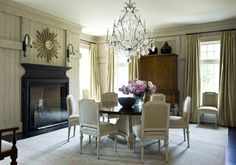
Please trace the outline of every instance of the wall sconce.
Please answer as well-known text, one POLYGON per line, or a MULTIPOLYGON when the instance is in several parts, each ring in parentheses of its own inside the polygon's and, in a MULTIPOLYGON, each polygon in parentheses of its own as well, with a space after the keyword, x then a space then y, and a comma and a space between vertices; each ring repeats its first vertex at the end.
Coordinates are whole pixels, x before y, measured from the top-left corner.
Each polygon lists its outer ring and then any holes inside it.
POLYGON ((32 48, 31 40, 29 34, 25 34, 24 39, 22 42, 22 50, 24 53, 24 57, 26 57, 26 54, 25 54, 27 50, 27 47, 32 48))
POLYGON ((68 44, 66 52, 66 56, 69 63, 70 62, 70 58, 69 60, 71 54, 75 55, 75 53, 73 49, 73 45, 72 44, 68 44))

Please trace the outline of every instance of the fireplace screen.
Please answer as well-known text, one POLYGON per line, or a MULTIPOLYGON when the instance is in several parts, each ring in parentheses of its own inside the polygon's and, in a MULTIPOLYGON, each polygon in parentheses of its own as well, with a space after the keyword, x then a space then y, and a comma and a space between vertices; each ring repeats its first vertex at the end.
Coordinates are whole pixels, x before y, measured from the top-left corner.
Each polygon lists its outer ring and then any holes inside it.
POLYGON ((67 112, 65 108, 63 108, 66 104, 66 98, 62 98, 61 95, 61 90, 63 87, 63 85, 45 85, 41 86, 31 86, 30 89, 30 111, 31 111, 30 115, 31 125, 30 124, 31 129, 35 130, 47 127, 53 126, 57 124, 67 120, 67 112))

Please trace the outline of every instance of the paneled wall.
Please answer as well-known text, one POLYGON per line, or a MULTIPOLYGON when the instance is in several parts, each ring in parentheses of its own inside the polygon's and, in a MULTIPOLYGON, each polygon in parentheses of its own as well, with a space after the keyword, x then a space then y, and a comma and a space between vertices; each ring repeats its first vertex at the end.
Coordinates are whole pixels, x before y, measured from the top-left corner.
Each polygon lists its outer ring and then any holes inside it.
POLYGON ((33 48, 27 48, 26 57, 22 56, 21 61, 23 63, 43 64, 61 66, 65 66, 65 29, 63 29, 53 26, 43 23, 42 23, 38 21, 25 18, 22 18, 22 39, 25 34, 29 34, 33 42, 32 43, 33 48), (56 39, 60 44, 59 43, 58 55, 57 53, 58 58, 53 57, 49 62, 47 62, 47 58, 42 57, 44 58, 37 57, 38 55, 38 51, 34 43, 35 43, 37 38, 36 37, 37 31, 39 31, 41 33, 48 28, 50 33, 58 34, 57 35, 56 39))
POLYGON ((11 1, 4 1, 0 0, 0 128, 5 128, 15 126, 22 127, 21 116, 21 78, 25 71, 21 64, 22 63, 26 63, 61 66, 68 66, 73 67, 67 73, 70 83, 70 87, 69 91, 77 98, 79 97, 79 53, 75 55, 71 55, 70 62, 67 61, 66 56, 66 50, 69 43, 73 45, 75 51, 79 52, 80 43, 80 37, 81 25, 73 24, 62 19, 36 11, 33 9, 28 8, 11 1), (29 34, 34 43, 35 42, 37 29, 40 33, 41 32, 48 27, 49 32, 57 34, 56 40, 60 43, 60 47, 58 50, 58 58, 53 58, 48 63, 46 58, 37 57, 38 53, 33 43, 33 48, 27 48, 26 57, 23 56, 22 47, 22 41, 25 34, 29 34))

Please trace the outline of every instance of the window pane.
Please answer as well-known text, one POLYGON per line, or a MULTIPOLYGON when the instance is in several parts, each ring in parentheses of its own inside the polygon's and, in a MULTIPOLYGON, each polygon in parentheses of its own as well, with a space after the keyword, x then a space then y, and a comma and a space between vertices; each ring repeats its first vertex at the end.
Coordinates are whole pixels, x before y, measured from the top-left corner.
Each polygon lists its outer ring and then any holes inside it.
POLYGON ((87 48, 80 48, 81 57, 80 60, 80 67, 79 65, 80 72, 79 70, 80 77, 79 75, 80 79, 80 95, 82 98, 82 90, 84 89, 88 89, 89 91, 90 87, 90 70, 89 53, 89 49, 87 48))
POLYGON ((116 57, 116 70, 115 79, 116 77, 115 89, 114 89, 117 94, 118 92, 118 97, 123 96, 123 95, 118 89, 123 85, 127 85, 128 83, 128 66, 127 57, 117 54, 116 57))
POLYGON ((209 42, 201 42, 200 45, 200 69, 201 89, 201 97, 203 92, 214 92, 218 93, 219 87, 219 70, 220 50, 220 41, 211 41, 209 42))

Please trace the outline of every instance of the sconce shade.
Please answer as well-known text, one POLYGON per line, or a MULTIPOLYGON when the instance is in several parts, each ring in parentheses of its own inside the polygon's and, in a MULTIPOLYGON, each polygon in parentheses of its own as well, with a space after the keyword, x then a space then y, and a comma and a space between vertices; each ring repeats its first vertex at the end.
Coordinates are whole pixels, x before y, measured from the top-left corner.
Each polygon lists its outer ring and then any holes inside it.
POLYGON ((73 45, 72 44, 68 44, 66 52, 66 56, 69 63, 70 62, 70 58, 69 60, 70 57, 70 53, 71 54, 75 55, 73 48, 73 45))
POLYGON ((24 57, 26 57, 26 55, 27 47, 32 48, 31 40, 29 34, 25 34, 24 39, 22 42, 22 49, 24 57))

